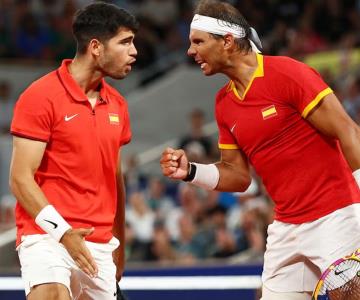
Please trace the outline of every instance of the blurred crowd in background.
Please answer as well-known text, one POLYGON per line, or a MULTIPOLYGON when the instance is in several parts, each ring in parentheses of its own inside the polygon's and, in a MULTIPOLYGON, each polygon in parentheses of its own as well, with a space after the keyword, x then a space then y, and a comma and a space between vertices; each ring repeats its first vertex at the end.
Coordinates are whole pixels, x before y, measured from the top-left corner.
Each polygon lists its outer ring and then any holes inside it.
MULTIPOLYGON (((143 173, 135 154, 125 158, 126 171, 125 175, 127 192, 126 233, 127 257, 129 261, 154 261, 166 264, 180 263, 189 265, 204 259, 227 258, 234 262, 261 259, 265 244, 267 226, 272 220, 272 203, 261 182, 254 172, 251 187, 245 193, 227 193, 203 190, 188 184, 171 182, 157 175, 143 173)), ((337 53, 341 58, 335 67, 329 64, 318 69, 327 83, 331 86, 352 118, 360 124, 360 70, 353 60, 360 62, 360 54, 356 50, 360 44, 360 0, 317 0, 307 1, 285 0, 234 0, 229 2, 235 5, 258 32, 263 44, 263 52, 267 55, 286 55, 303 61, 315 53, 337 53)), ((51 63, 56 65, 64 58, 74 57, 75 47, 71 31, 72 16, 76 10, 91 2, 84 0, 0 0, 0 61, 33 64, 51 63)), ((112 2, 129 10, 137 16, 141 26, 135 41, 138 53, 135 69, 142 71, 173 55, 180 55, 185 63, 191 64, 186 55, 189 27, 197 0, 117 0, 112 2)), ((219 157, 216 138, 205 136, 203 132, 204 112, 195 108, 184 122, 191 125, 189 132, 178 138, 178 146, 184 148, 191 160, 204 163, 216 161, 219 157)), ((0 135, 8 135, 13 106, 17 97, 12 97, 11 83, 3 79, 0 83, 0 135)), ((12 224, 14 199, 8 194, 0 196, 0 222, 12 224)), ((166 69, 170 70, 177 65, 170 59, 166 69)), ((153 79, 164 74, 164 69, 154 74, 153 79)))
MULTIPOLYGON (((300 58, 309 53, 337 48, 347 48, 359 45, 360 19, 359 13, 360 5, 358 0, 322 0, 306 1, 284 0, 233 0, 229 2, 239 8, 248 21, 258 32, 262 39, 265 54, 273 54, 288 55, 295 58, 300 58)), ((66 57, 72 57, 74 53, 74 43, 71 32, 72 16, 76 10, 91 2, 87 0, 0 0, 0 58, 36 59, 42 61, 58 61, 66 57)), ((188 38, 189 26, 193 13, 193 9, 197 2, 196 0, 116 0, 108 1, 119 5, 127 9, 136 15, 142 25, 137 35, 136 44, 139 51, 137 64, 137 68, 144 68, 174 51, 181 51, 188 46, 188 38)))

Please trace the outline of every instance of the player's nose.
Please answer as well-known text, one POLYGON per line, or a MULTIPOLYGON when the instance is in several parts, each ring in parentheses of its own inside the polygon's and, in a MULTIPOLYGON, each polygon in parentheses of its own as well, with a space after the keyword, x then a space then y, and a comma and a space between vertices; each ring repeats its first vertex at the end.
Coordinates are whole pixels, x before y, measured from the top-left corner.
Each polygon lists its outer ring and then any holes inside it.
POLYGON ((132 44, 132 46, 130 50, 130 53, 129 54, 134 57, 137 56, 137 52, 138 53, 136 48, 134 44, 132 44))
POLYGON ((195 56, 196 52, 194 48, 193 46, 192 48, 191 44, 187 51, 187 55, 191 57, 195 56))

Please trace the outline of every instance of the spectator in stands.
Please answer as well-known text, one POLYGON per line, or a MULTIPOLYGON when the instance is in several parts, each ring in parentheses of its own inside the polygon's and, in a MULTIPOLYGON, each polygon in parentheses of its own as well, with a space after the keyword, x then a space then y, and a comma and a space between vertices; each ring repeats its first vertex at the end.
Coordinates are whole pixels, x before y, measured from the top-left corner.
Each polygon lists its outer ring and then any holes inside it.
MULTIPOLYGON (((267 235, 267 228, 269 224, 269 206, 246 205, 243 210, 241 218, 241 222, 233 233, 235 237, 238 254, 233 255, 231 259, 232 262, 241 263, 248 261, 263 261, 263 257, 265 249, 265 243, 267 235)), ((250 200, 249 204, 252 202, 250 200)))
POLYGON ((142 173, 141 169, 140 169, 137 155, 134 153, 130 153, 125 159, 124 177, 126 189, 129 195, 134 192, 144 190, 147 185, 147 183, 148 179, 146 175, 142 173))
POLYGON ((203 129, 205 120, 205 116, 204 111, 198 108, 194 108, 191 112, 189 116, 189 120, 190 132, 182 137, 181 137, 179 142, 178 147, 185 150, 187 154, 193 161, 200 162, 204 162, 208 161, 212 153, 212 141, 209 137, 205 136, 203 129))
POLYGON ((176 242, 176 249, 178 261, 184 264, 194 264, 197 260, 197 249, 195 249, 195 245, 192 244, 193 239, 196 232, 196 226, 193 220, 190 216, 186 215, 182 215, 178 220, 179 236, 176 242))
MULTIPOLYGON (((227 257, 233 254, 237 251, 236 246, 236 242, 234 237, 231 231, 227 230, 226 223, 226 217, 227 211, 225 207, 219 204, 206 211, 206 216, 204 220, 203 228, 208 228, 208 236, 210 233, 213 239, 214 239, 212 247, 213 247, 212 252, 208 254, 212 257, 216 257, 220 258, 227 257)), ((210 248, 210 245, 206 246, 210 248)))
POLYGON ((178 195, 180 206, 178 206, 174 209, 169 212, 165 219, 165 226, 169 232, 170 236, 173 241, 177 241, 180 235, 179 230, 179 220, 183 215, 187 215, 191 217, 193 221, 197 223, 201 220, 203 213, 203 208, 202 204, 203 200, 202 195, 198 188, 190 185, 180 184, 178 191, 178 195))
POLYGON ((233 255, 238 251, 236 241, 234 235, 229 231, 228 231, 226 227, 219 227, 215 229, 215 246, 216 244, 215 251, 212 257, 218 258, 222 258, 229 257, 233 255))
POLYGON ((252 177, 251 183, 246 191, 242 192, 234 193, 234 194, 237 198, 237 202, 233 206, 229 208, 227 215, 227 226, 229 230, 234 231, 237 227, 241 226, 242 218, 243 211, 245 206, 250 202, 255 202, 256 197, 261 195, 260 188, 259 190, 259 185, 254 177, 252 177))
POLYGON ((173 264, 176 259, 176 253, 172 243, 168 232, 162 221, 155 223, 154 230, 152 240, 150 245, 150 249, 149 253, 148 260, 155 261, 161 265, 168 265, 173 264))
POLYGON ((149 180, 148 188, 144 191, 145 195, 146 203, 155 214, 157 219, 164 220, 166 217, 174 207, 174 200, 170 198, 170 197, 166 195, 166 185, 164 179, 157 176, 152 176, 149 180))
POLYGON ((145 261, 149 259, 150 245, 151 244, 145 244, 139 240, 136 236, 135 232, 131 225, 127 221, 126 223, 125 232, 126 260, 134 262, 135 261, 145 261))
POLYGON ((156 217, 146 202, 145 197, 143 192, 137 192, 132 194, 129 198, 129 204, 127 208, 127 213, 126 218, 128 223, 133 229, 137 238, 142 242, 146 243, 150 241, 153 233, 154 224, 156 217))
POLYGON ((179 235, 178 239, 175 244, 175 247, 178 261, 183 264, 193 264, 200 259, 210 258, 215 251, 214 234, 212 227, 205 227, 195 222, 193 218, 189 215, 183 214, 178 220, 179 231, 179 235))

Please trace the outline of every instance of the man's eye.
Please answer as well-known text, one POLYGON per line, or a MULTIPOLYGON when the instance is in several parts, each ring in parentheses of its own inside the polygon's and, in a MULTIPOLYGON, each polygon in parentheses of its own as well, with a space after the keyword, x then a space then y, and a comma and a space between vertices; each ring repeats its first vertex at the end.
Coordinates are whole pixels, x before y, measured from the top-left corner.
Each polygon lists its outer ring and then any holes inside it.
POLYGON ((120 44, 127 45, 131 44, 132 42, 132 40, 130 39, 126 40, 124 40, 120 42, 120 44))

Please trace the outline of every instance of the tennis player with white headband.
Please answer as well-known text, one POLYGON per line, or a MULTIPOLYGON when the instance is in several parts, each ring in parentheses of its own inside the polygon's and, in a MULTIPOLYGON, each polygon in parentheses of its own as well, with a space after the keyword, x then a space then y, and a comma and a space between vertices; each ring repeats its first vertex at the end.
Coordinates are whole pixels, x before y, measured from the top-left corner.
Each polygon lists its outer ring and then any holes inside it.
MULTIPOLYGON (((241 39, 246 37, 246 32, 244 28, 239 25, 222 21, 211 17, 195 14, 192 21, 191 25, 191 29, 199 30, 222 36, 229 34, 233 35, 233 37, 241 39)), ((252 50, 257 53, 261 53, 262 52, 258 49, 262 47, 261 42, 256 31, 253 27, 250 27, 250 36, 248 37, 252 50)))
POLYGON ((264 260, 262 300, 309 300, 318 278, 331 262, 338 258, 351 253, 360 246, 360 129, 346 113, 332 90, 314 69, 289 57, 260 55, 261 44, 255 32, 236 8, 225 2, 202 0, 198 5, 191 25, 189 55, 199 64, 204 75, 208 76, 218 73, 226 74, 230 80, 216 95, 215 114, 219 132, 218 142, 221 156, 220 161, 213 164, 202 164, 189 161, 183 149, 166 148, 162 154, 160 164, 164 175, 172 179, 183 180, 210 190, 237 192, 245 191, 250 183, 249 169, 251 165, 262 180, 275 205, 274 222, 269 226, 266 250, 264 260))

